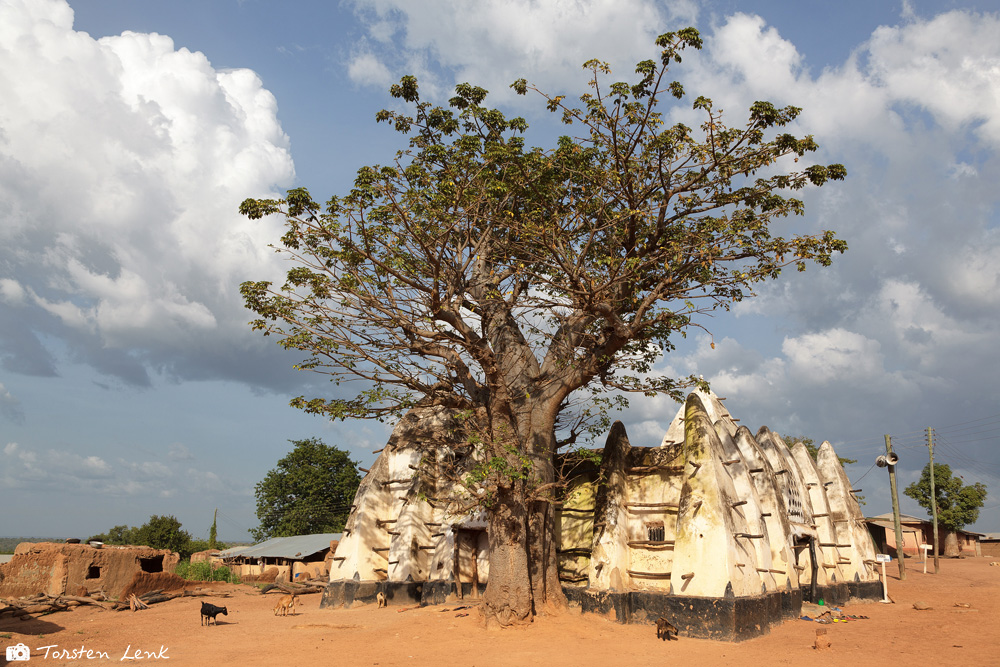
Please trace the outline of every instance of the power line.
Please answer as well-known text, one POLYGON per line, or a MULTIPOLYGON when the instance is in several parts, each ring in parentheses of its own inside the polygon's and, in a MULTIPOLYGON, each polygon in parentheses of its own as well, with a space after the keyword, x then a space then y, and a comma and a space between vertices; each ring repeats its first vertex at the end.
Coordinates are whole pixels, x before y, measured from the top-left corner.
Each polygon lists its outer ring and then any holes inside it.
POLYGON ((946 430, 951 429, 958 426, 963 426, 965 425, 987 420, 996 419, 1000 420, 1000 414, 991 416, 972 420, 942 427, 942 430, 946 430))
MULTIPOLYGON (((971 443, 969 442, 987 442, 991 440, 1000 439, 1000 435, 992 438, 977 438, 973 437, 969 439, 965 440, 953 441, 954 442, 971 443)), ((986 433, 991 433, 995 431, 983 431, 985 432, 972 433, 968 433, 962 434, 958 437, 965 437, 978 435, 986 433)), ((996 429, 996 433, 1000 433, 1000 429, 996 429)))
POLYGON ((897 435, 892 435, 893 440, 894 444, 897 438, 904 439, 904 440, 917 438, 915 439, 920 440, 926 435, 926 428, 917 430, 904 432, 897 435))
MULTIPOLYGON (((996 426, 1000 425, 1000 420, 992 420, 981 424, 972 424, 968 426, 964 426, 961 428, 945 428, 941 429, 941 433, 960 433, 963 431, 969 431, 978 428, 986 428, 992 426, 996 426)), ((990 430, 996 430, 995 428, 990 430)))
POLYGON ((878 462, 872 464, 872 466, 858 479, 851 482, 851 486, 852 488, 857 484, 875 468, 878 462))
POLYGON ((1000 464, 977 460, 970 457, 961 451, 961 449, 944 439, 939 439, 939 442, 942 442, 951 456, 972 465, 983 465, 1000 469, 1000 464))
POLYGON ((969 478, 974 482, 978 482, 987 485, 986 481, 982 477, 980 473, 974 468, 985 465, 992 467, 1000 467, 992 464, 971 459, 956 451, 955 447, 951 446, 948 442, 938 438, 936 445, 944 447, 944 458, 954 461, 958 461, 962 468, 964 474, 958 475, 961 479, 969 478), (966 466, 972 466, 972 471, 966 466))
POLYGON ((898 443, 910 446, 916 445, 921 446, 926 446, 926 431, 923 436, 916 436, 904 437, 893 434, 891 435, 894 445, 898 442, 898 443))
POLYGON ((219 515, 223 520, 225 522, 231 526, 236 528, 247 533, 248 529, 239 522, 220 510, 219 515))
POLYGON ((833 445, 836 452, 841 452, 853 453, 860 452, 867 452, 873 447, 877 447, 880 443, 873 441, 869 441, 851 445, 845 445, 841 444, 833 445))
POLYGON ((862 446, 874 444, 881 444, 872 440, 867 437, 860 437, 850 440, 840 441, 840 445, 850 446, 851 447, 858 446, 862 446))
POLYGON ((908 450, 913 451, 919 451, 925 448, 927 445, 918 445, 901 443, 897 442, 893 435, 893 448, 897 447, 908 450))

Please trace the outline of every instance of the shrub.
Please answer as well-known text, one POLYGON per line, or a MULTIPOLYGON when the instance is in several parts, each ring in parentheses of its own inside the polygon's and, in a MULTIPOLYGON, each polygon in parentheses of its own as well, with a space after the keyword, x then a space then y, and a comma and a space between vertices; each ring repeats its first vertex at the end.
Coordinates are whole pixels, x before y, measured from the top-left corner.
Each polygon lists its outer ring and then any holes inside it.
POLYGON ((175 571, 176 575, 188 580, 195 581, 218 581, 230 583, 241 583, 239 576, 234 573, 226 566, 222 566, 213 568, 210 562, 197 562, 193 563, 188 560, 180 562, 175 571))

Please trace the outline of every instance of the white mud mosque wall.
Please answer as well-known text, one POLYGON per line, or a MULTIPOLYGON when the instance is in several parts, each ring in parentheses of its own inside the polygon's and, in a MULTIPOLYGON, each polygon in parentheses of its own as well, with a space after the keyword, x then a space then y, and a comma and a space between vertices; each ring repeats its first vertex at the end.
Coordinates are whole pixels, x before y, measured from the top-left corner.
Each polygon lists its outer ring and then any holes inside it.
MULTIPOLYGON (((762 426, 755 434, 730 416, 721 399, 706 391, 688 396, 657 447, 632 447, 620 421, 613 426, 597 465, 576 465, 558 509, 560 574, 568 600, 590 612, 609 614, 621 622, 649 623, 666 616, 684 635, 735 641, 766 633, 773 624, 799 616, 803 599, 841 605, 852 599, 880 599, 881 588, 875 565, 875 550, 854 493, 832 446, 824 441, 815 460, 801 442, 789 449, 780 436, 762 426)), ((462 504, 453 471, 474 466, 476 453, 465 441, 459 423, 444 408, 421 408, 406 415, 361 483, 342 539, 335 554, 322 607, 374 602, 379 591, 393 604, 430 604, 477 596, 488 581, 488 539, 483 515, 458 513, 462 504)))

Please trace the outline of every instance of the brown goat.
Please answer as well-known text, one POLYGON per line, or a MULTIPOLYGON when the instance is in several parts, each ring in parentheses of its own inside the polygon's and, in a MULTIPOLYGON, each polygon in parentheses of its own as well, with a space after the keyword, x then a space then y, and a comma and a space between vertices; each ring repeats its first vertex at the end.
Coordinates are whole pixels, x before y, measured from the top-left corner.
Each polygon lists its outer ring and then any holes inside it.
POLYGON ((278 615, 280 610, 282 616, 288 615, 287 614, 290 609, 294 615, 294 607, 298 597, 294 595, 284 595, 277 603, 274 608, 274 615, 278 615))

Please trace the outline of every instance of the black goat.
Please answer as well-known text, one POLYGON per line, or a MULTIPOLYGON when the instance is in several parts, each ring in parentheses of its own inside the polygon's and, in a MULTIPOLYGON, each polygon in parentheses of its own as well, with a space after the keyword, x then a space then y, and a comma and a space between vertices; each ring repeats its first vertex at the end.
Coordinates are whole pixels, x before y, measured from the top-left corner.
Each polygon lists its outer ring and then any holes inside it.
POLYGON ((214 619, 217 626, 218 622, 216 616, 219 614, 228 615, 227 608, 214 605, 206 602, 202 602, 201 609, 201 624, 206 626, 206 621, 209 626, 214 619))

